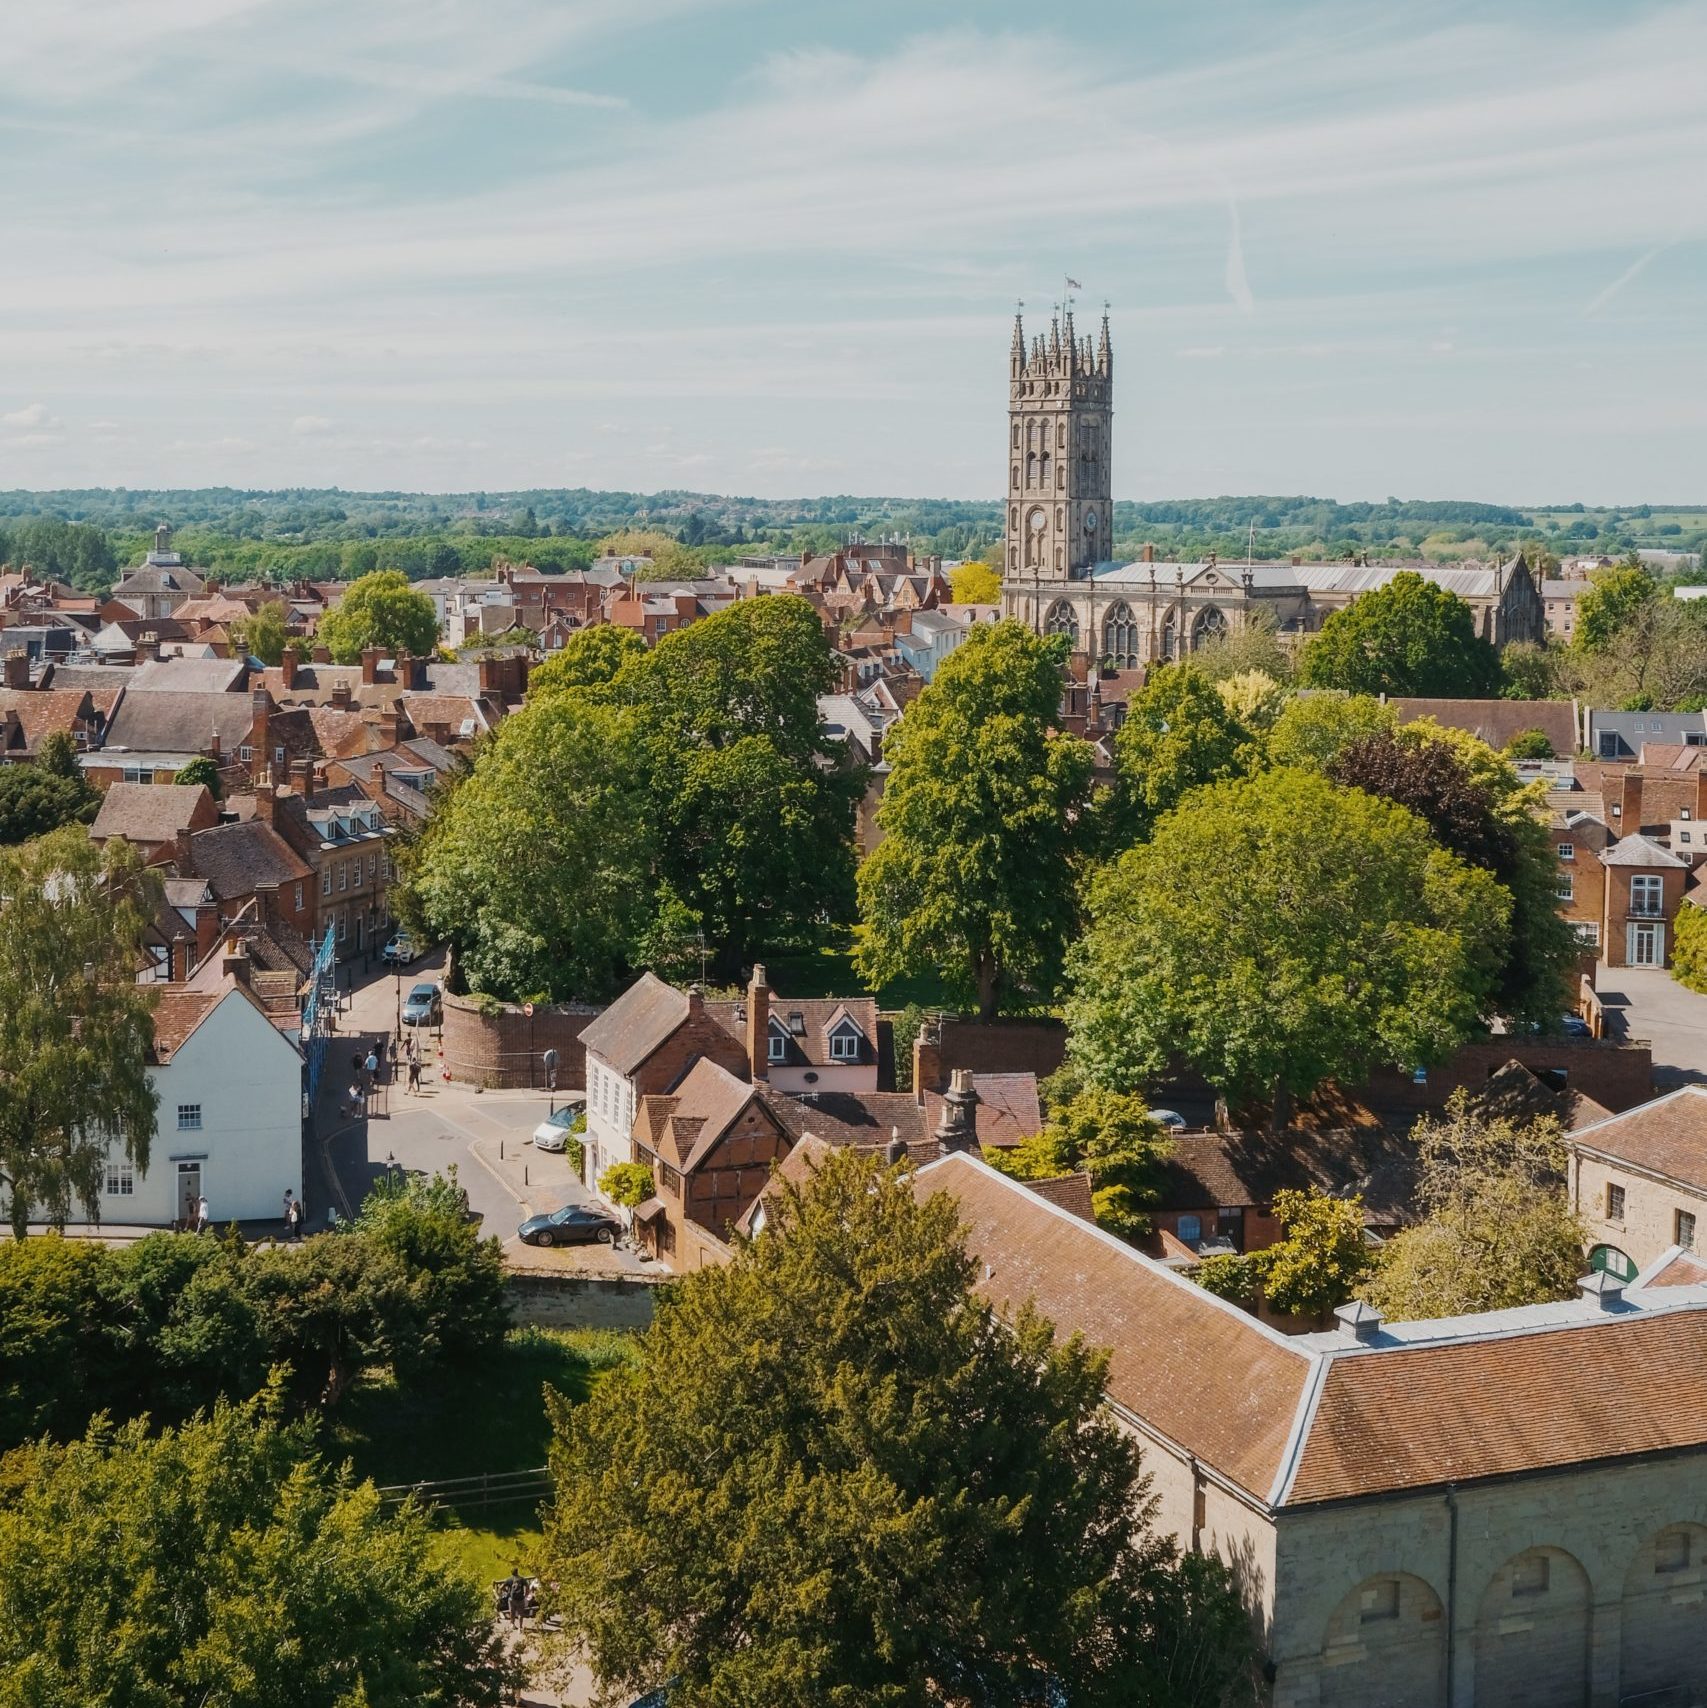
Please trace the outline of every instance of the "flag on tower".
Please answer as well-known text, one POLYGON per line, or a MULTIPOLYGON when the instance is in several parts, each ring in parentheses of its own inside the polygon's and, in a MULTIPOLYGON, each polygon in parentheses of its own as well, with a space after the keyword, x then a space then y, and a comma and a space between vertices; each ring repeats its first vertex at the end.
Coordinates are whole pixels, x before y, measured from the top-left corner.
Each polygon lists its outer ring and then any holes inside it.
POLYGON ((1066 283, 1070 289, 1080 289, 1084 288, 1080 282, 1072 278, 1068 277, 1066 283))

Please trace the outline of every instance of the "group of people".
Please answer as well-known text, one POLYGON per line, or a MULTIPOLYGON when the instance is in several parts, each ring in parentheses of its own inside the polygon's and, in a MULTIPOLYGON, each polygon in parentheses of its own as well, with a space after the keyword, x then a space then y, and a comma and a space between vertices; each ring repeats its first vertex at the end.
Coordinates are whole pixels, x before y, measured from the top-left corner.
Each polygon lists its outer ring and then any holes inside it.
MULTIPOLYGON (((352 1079, 346 1094, 346 1114, 351 1119, 362 1119, 367 1112, 368 1100, 385 1067, 386 1040, 382 1035, 364 1055, 359 1050, 352 1055, 352 1079)), ((407 1074, 407 1088, 412 1094, 420 1091, 424 1065, 421 1045, 417 1037, 411 1034, 403 1044, 401 1062, 407 1074)))

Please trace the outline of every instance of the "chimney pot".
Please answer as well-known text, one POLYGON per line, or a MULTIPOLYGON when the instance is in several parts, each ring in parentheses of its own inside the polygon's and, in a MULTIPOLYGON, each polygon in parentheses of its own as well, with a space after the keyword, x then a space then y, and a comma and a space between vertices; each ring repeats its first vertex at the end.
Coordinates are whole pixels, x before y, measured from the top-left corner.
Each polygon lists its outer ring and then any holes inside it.
POLYGON ((287 646, 282 650, 279 670, 281 686, 287 690, 294 689, 299 661, 299 652, 294 646, 287 646))
POLYGON ((377 646, 370 646, 363 649, 361 656, 361 679, 364 685, 373 685, 377 680, 381 651, 377 646))
POLYGON ((976 1111, 979 1099, 973 1083, 973 1074, 970 1069, 958 1068, 952 1071, 948 1090, 944 1093, 942 1110, 934 1136, 944 1153, 959 1152, 975 1152, 978 1148, 976 1129, 976 1111))

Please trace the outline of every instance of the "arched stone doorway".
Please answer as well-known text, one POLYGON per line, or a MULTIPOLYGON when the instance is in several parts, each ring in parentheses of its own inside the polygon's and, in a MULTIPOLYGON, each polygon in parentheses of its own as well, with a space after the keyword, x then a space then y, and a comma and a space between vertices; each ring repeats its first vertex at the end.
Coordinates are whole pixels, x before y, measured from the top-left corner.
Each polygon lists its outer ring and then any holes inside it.
POLYGON ((1654 1698, 1683 1704, 1707 1701, 1707 1602, 1702 1589, 1707 1580, 1707 1529, 1697 1524, 1675 1524, 1648 1538, 1637 1551, 1626 1576, 1621 1616, 1620 1700, 1654 1698))
POLYGON ((1445 1623, 1440 1599, 1425 1581, 1406 1574, 1390 1574, 1367 1579, 1340 1603, 1327 1627, 1321 1656, 1320 1695, 1321 1708, 1435 1708, 1445 1697, 1445 1623))
POLYGON ((1535 1547, 1511 1558, 1494 1575, 1481 1598, 1474 1636, 1474 1701, 1509 1708, 1587 1708, 1589 1676, 1589 1584, 1583 1568, 1571 1555, 1551 1547, 1535 1547))

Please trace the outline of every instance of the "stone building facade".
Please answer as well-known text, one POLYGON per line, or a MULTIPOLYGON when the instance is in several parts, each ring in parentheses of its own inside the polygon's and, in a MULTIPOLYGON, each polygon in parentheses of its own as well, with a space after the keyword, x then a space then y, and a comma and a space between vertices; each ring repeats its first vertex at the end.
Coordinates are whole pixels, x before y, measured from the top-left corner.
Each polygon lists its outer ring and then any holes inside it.
POLYGON ((1407 569, 1456 594, 1472 607, 1479 635, 1495 646, 1546 638, 1546 613, 1538 579, 1520 556, 1491 568, 1329 563, 1157 563, 1148 547, 1139 563, 1114 557, 1111 459, 1113 359, 1106 311, 1097 343, 1078 339, 1070 309, 1052 319, 1048 333, 1027 341, 1021 317, 1016 315, 1010 350, 1010 395, 1002 610, 1039 632, 1069 636, 1074 650, 1118 672, 1185 656, 1229 632, 1255 622, 1273 626, 1283 638, 1299 639, 1319 629, 1326 616, 1407 569))
POLYGON ((1137 1440, 1157 1504, 1155 1523, 1189 1551, 1218 1554, 1235 1570, 1258 1623, 1272 1708, 1680 1708, 1707 1700, 1707 1285, 1629 1286, 1596 1274, 1572 1302, 1432 1322, 1386 1325, 1366 1306, 1343 1306, 1335 1331, 1285 1337, 969 1157, 955 1154, 918 1170, 919 1195, 945 1191, 956 1201, 985 1296, 1000 1309, 1031 1299, 1058 1329, 1110 1350, 1106 1395, 1111 1414, 1137 1440))

